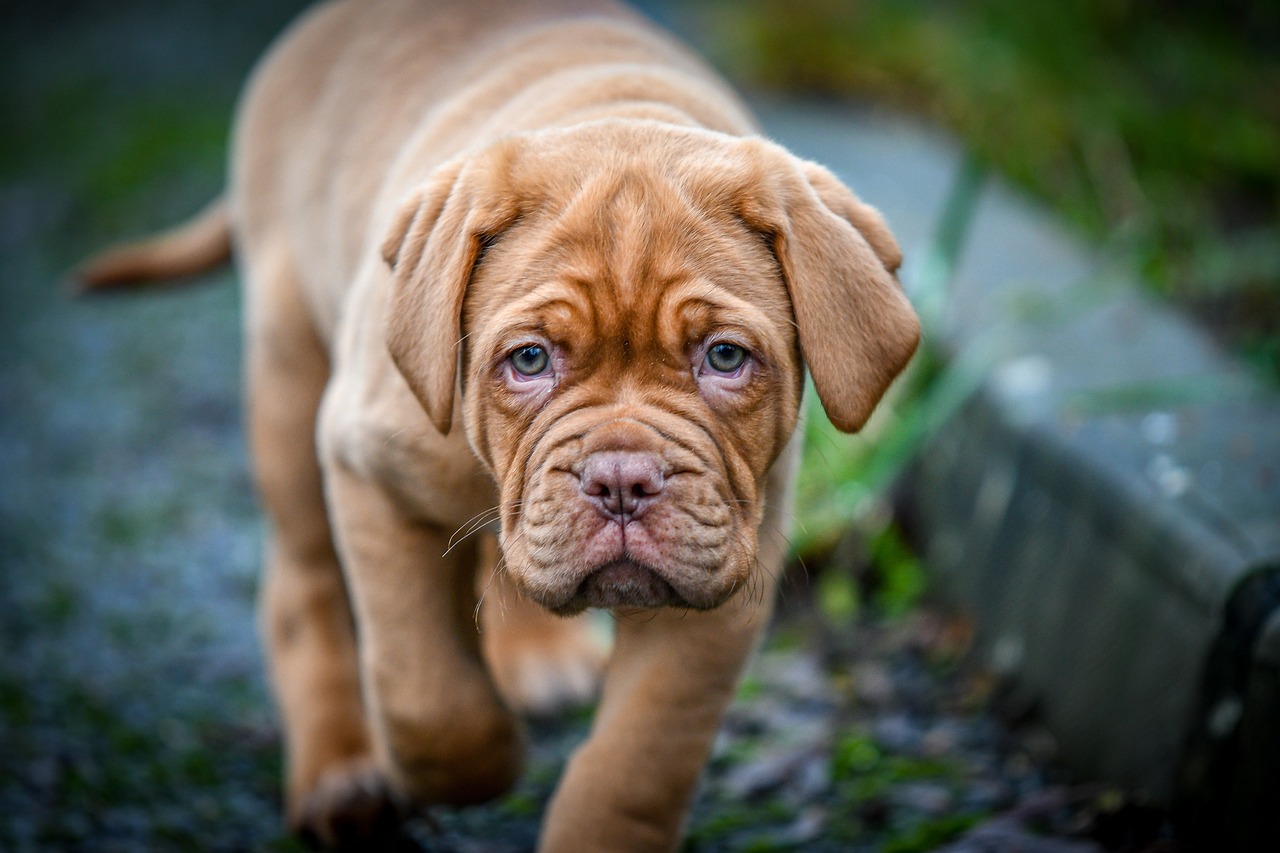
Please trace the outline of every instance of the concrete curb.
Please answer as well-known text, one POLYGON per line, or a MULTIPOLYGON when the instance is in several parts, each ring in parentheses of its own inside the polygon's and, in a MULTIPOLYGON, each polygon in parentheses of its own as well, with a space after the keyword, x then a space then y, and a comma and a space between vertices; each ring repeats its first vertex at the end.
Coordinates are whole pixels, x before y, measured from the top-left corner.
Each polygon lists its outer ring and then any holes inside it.
MULTIPOLYGON (((952 364, 981 362, 988 373, 978 390, 926 447, 909 477, 908 490, 927 562, 945 595, 975 616, 980 654, 1035 704, 1058 741, 1061 760, 1079 776, 1132 786, 1173 809, 1190 835, 1212 840, 1211 849, 1261 849, 1280 840, 1277 794, 1280 786, 1280 538, 1280 395, 1258 382, 1186 319, 1118 277, 1043 212, 1003 187, 989 183, 976 190, 947 298, 931 342, 952 364)), ((756 103, 766 131, 801 155, 823 161, 887 216, 909 257, 902 277, 909 286, 937 273, 934 245, 956 237, 948 189, 965 181, 964 160, 954 146, 917 126, 878 114, 788 103, 756 103)))

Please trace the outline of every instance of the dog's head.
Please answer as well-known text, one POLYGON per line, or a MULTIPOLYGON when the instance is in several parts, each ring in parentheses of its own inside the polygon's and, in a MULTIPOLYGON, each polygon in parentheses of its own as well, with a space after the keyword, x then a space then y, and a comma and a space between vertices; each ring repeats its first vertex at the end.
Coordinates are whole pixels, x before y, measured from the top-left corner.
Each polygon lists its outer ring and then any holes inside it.
POLYGON ((394 360, 438 429, 449 430, 457 392, 470 444, 496 477, 500 492, 505 566, 526 593, 553 611, 569 613, 589 606, 714 608, 745 585, 755 564, 765 478, 796 426, 806 364, 827 415, 843 431, 858 430, 916 347, 919 325, 895 278, 900 252, 878 213, 855 198, 830 173, 767 142, 654 124, 602 122, 510 138, 439 168, 403 208, 383 248, 395 279, 387 342, 394 360))

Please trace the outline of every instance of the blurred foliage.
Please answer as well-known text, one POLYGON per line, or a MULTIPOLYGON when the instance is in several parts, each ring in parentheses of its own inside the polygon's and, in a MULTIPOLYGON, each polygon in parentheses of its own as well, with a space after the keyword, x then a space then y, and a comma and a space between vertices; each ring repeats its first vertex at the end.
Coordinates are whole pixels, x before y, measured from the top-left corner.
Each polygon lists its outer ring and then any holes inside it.
POLYGON ((868 549, 866 556, 870 576, 861 584, 853 572, 840 570, 840 566, 831 567, 820 574, 816 582, 816 599, 820 612, 828 624, 836 628, 849 628, 861 613, 864 604, 870 604, 878 617, 898 618, 911 611, 919 602, 927 586, 924 567, 897 526, 888 524, 869 536, 858 532, 858 537, 865 538, 868 549))
POLYGON ((1201 319, 1229 337, 1274 378, 1280 378, 1280 96, 1280 4, 1232 0, 1216 3, 1091 0, 1033 3, 1005 0, 802 0, 784 3, 752 0, 715 7, 722 60, 737 74, 767 86, 863 97, 924 113, 956 132, 980 159, 1048 203, 1086 234, 1138 270, 1151 285, 1194 310, 1201 319))

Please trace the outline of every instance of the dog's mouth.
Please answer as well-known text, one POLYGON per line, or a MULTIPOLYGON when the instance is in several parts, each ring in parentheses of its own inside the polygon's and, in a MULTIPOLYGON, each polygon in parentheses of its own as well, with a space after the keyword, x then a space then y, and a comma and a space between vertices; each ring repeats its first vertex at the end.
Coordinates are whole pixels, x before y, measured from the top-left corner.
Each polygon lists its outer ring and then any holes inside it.
POLYGON ((569 614, 591 607, 611 609, 675 607, 690 606, 676 589, 653 568, 629 558, 622 558, 604 564, 585 576, 568 601, 557 611, 569 614))
POLYGON ((556 614, 571 615, 589 608, 615 610, 675 608, 702 611, 720 606, 748 581, 756 546, 751 502, 729 500, 727 485, 703 459, 719 452, 713 445, 702 456, 629 418, 609 421, 586 436, 604 435, 611 443, 585 450, 578 429, 526 467, 521 499, 504 501, 502 543, 506 567, 525 595, 556 614))

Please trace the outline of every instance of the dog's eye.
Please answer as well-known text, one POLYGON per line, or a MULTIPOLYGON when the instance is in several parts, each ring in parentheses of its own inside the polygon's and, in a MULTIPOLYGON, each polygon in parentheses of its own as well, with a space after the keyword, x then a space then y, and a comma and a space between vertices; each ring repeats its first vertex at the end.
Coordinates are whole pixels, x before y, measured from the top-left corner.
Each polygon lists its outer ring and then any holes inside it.
POLYGON ((549 354, 545 348, 539 345, 533 344, 520 347, 511 353, 509 360, 516 373, 526 377, 534 377, 540 375, 548 368, 550 359, 549 354))
POLYGON ((747 354, 745 349, 738 345, 722 342, 714 345, 707 352, 705 360, 706 365, 716 372, 727 374, 732 373, 740 368, 746 359, 747 354))

